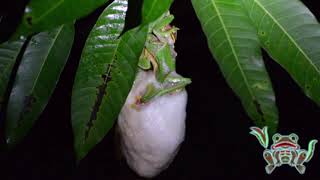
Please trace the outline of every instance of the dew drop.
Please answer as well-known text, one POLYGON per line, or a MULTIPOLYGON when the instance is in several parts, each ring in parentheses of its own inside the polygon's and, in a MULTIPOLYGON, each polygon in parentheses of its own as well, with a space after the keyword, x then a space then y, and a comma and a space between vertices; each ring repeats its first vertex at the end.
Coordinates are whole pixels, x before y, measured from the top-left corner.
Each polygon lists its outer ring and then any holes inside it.
POLYGON ((266 41, 265 44, 267 47, 270 46, 270 41, 266 41))
POLYGON ((31 13, 32 11, 32 9, 31 8, 27 6, 25 9, 25 13, 31 13))
POLYGON ((20 40, 25 40, 27 38, 24 36, 20 36, 20 38, 19 36, 20 40))
POLYGON ((259 35, 261 36, 265 36, 266 34, 266 32, 264 31, 259 31, 259 35))
POLYGON ((312 86, 309 84, 308 83, 305 87, 304 91, 306 95, 306 96, 311 98, 312 96, 312 89, 311 91, 312 86))
POLYGON ((11 141, 10 137, 6 139, 6 143, 9 144, 11 143, 11 141))
POLYGON ((318 83, 318 79, 317 78, 313 78, 313 83, 318 83))
POLYGON ((311 89, 311 86, 310 85, 306 85, 306 89, 309 90, 311 89))

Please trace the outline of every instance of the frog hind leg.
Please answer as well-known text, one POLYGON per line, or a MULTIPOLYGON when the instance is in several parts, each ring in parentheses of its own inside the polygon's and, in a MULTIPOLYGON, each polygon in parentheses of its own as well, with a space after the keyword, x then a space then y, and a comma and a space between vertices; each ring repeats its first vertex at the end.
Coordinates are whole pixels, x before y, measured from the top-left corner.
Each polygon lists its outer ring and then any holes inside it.
POLYGON ((307 152, 305 150, 301 150, 298 154, 298 155, 295 159, 294 164, 295 162, 295 166, 297 170, 300 174, 304 174, 306 169, 306 168, 303 164, 306 160, 307 156, 307 152))
POLYGON ((264 158, 268 164, 266 165, 265 169, 267 173, 267 174, 271 174, 274 170, 276 168, 275 163, 276 161, 274 157, 273 158, 273 153, 269 150, 265 150, 263 154, 264 158))
POLYGON ((271 174, 274 170, 276 167, 277 166, 269 164, 267 165, 266 165, 265 169, 267 173, 267 174, 271 174))
POLYGON ((300 174, 304 174, 306 169, 306 167, 305 166, 301 164, 302 165, 297 165, 295 166, 297 170, 300 174))

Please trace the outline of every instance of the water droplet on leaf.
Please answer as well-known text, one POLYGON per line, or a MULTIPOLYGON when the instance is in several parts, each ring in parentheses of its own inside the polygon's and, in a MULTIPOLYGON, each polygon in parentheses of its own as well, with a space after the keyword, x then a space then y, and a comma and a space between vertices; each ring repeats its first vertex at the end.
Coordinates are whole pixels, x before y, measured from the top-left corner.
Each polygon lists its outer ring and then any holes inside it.
POLYGON ((10 137, 6 139, 6 143, 9 144, 10 144, 11 140, 10 137))
POLYGON ((32 9, 31 8, 27 6, 25 9, 25 13, 31 13, 32 11, 32 9))
POLYGON ((27 38, 24 36, 20 36, 20 38, 19 36, 20 40, 25 40, 27 38))
POLYGON ((266 41, 265 44, 266 46, 270 46, 270 41, 266 41))
POLYGON ((264 31, 259 31, 259 35, 261 36, 265 36, 266 34, 266 32, 264 31))

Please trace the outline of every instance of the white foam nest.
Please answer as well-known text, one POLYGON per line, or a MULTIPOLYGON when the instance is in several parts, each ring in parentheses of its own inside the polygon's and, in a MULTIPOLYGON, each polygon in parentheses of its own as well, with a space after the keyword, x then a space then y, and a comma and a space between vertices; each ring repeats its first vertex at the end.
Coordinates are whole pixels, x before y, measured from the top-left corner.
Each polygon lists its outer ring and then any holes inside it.
POLYGON ((163 170, 167 168, 174 158, 178 151, 181 143, 183 142, 185 133, 185 122, 186 114, 187 94, 185 90, 157 97, 145 104, 140 105, 135 108, 131 105, 136 102, 136 96, 142 96, 145 91, 147 84, 152 83, 157 86, 160 86, 155 77, 153 72, 140 71, 137 76, 133 86, 121 111, 117 123, 121 141, 121 150, 128 164, 138 175, 149 178, 153 177, 160 173, 163 170))

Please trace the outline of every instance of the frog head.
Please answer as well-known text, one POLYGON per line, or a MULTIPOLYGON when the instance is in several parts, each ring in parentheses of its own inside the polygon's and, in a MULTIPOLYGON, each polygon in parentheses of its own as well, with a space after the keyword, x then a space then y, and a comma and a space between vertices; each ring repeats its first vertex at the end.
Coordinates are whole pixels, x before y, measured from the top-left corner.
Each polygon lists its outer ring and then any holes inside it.
POLYGON ((282 135, 278 133, 276 133, 273 137, 273 145, 271 147, 272 150, 295 150, 300 149, 300 146, 298 144, 298 139, 299 139, 297 135, 293 133, 289 135, 282 135))

